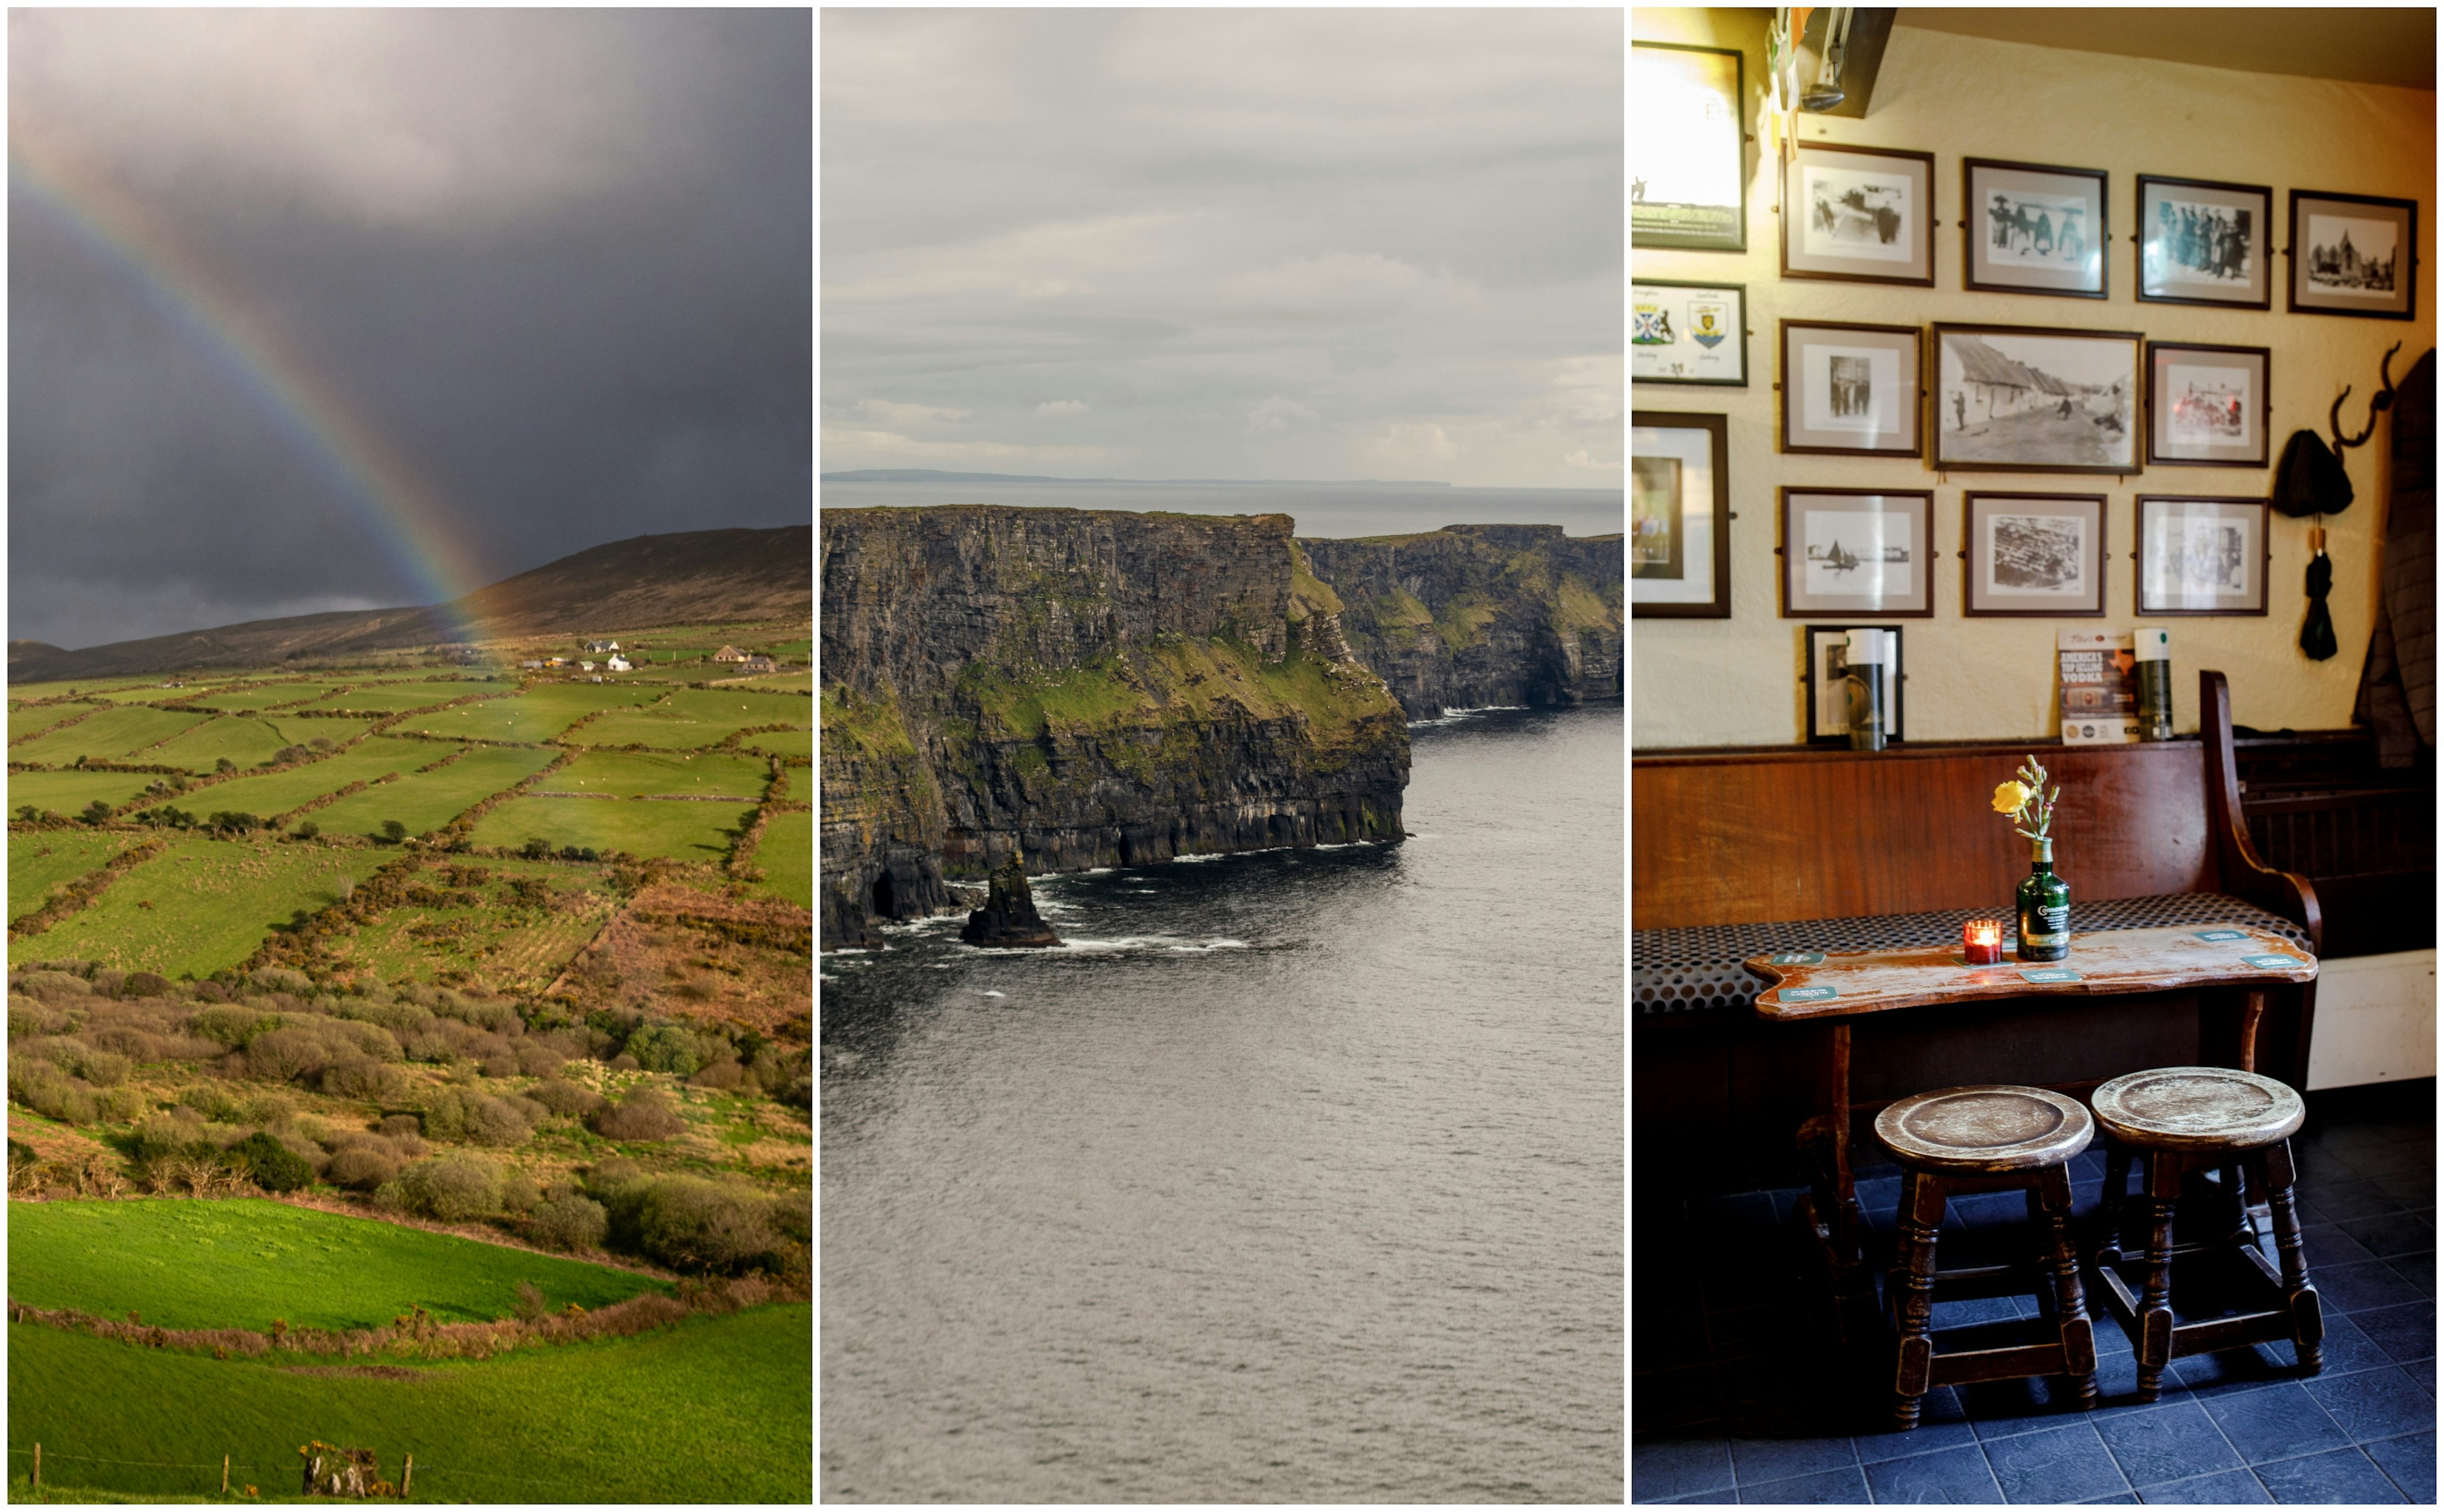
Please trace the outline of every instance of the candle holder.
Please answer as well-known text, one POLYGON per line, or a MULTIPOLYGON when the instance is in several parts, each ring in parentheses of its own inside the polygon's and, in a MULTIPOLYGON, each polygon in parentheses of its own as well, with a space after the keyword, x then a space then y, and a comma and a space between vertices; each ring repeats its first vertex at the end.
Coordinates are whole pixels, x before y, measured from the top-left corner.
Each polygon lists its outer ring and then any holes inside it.
POLYGON ((1963 924, 1963 953, 1966 964, 1972 966, 1998 965, 2002 958, 2002 923, 1993 919, 1970 919, 1963 924))

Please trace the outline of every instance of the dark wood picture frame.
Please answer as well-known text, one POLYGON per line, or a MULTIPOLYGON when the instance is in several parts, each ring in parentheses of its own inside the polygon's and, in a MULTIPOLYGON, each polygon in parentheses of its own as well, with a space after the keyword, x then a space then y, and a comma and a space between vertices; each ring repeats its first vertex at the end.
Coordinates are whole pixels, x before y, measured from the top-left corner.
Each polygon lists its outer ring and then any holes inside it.
MULTIPOLYGON (((1712 483, 1712 598, 1697 602, 1638 602, 1637 588, 1639 578, 1633 564, 1630 574, 1632 618, 1729 618, 1731 613, 1729 527, 1731 521, 1728 434, 1728 416, 1723 414, 1632 410, 1631 427, 1634 433, 1639 427, 1702 432, 1709 435, 1712 483)), ((1633 439, 1633 517, 1630 523, 1635 537, 1636 452, 1633 439)))
POLYGON ((2134 610, 2139 617, 2268 617, 2271 565, 2270 504, 2267 497, 2141 494, 2134 497, 2134 610), (2147 592, 2147 549, 2150 537, 2148 507, 2152 503, 2217 505, 2256 511, 2256 566, 2257 591, 2254 607, 2175 608, 2149 603, 2147 592))
POLYGON ((1925 453, 1937 472, 1982 471, 2128 476, 2143 470, 2144 443, 2135 432, 2144 423, 2145 338, 2141 332, 1944 323, 1933 324, 1926 346, 1927 375, 1922 384, 1932 401, 1925 453), (1946 339, 1953 336, 2028 337, 2127 343, 2130 352, 2129 385, 2125 426, 2130 432, 2130 453, 2126 464, 2100 463, 1995 461, 1960 458, 1945 455, 1942 376, 1946 339))
POLYGON ((1963 492, 1963 615, 1983 618, 2095 618, 2105 615, 2110 501, 2109 495, 2000 490, 1963 492), (2087 545, 2085 573, 2093 586, 2094 606, 2010 608, 1979 607, 1982 595, 1979 585, 1983 557, 1977 524, 1980 502, 1991 500, 2014 500, 2064 504, 2093 504, 2096 507, 2094 536, 2087 545))
POLYGON ((1745 54, 1738 49, 1633 40, 1633 50, 1700 53, 1730 57, 1732 61, 1732 104, 1738 157, 1734 172, 1739 186, 1735 237, 1723 238, 1668 231, 1650 227, 1641 231, 1637 225, 1636 206, 1641 202, 1642 180, 1636 178, 1637 161, 1632 159, 1631 243, 1633 248, 1745 253, 1748 249, 1747 155, 1750 138, 1746 128, 1745 54))
POLYGON ((1962 158, 1963 287, 1969 290, 2039 296, 2103 300, 2109 299, 2111 256, 2109 171, 1977 157, 1962 158), (2094 287, 2068 287, 1981 281, 1977 276, 1977 257, 1981 238, 1990 235, 1988 215, 1981 210, 1976 182, 1980 170, 2095 180, 2097 222, 2087 244, 2095 249, 2097 267, 2094 287))
POLYGON ((2269 429, 2272 414, 2270 380, 2270 348, 2247 346, 2151 341, 2145 344, 2144 366, 2146 395, 2145 416, 2145 454, 2147 466, 2172 466, 2267 468, 2270 459, 2269 429), (2180 457, 2162 454, 2158 450, 2158 420, 2162 405, 2157 354, 2184 352, 2242 354, 2256 357, 2258 390, 2252 415, 2256 424, 2256 444, 2253 456, 2224 458, 2180 457))
POLYGON ((2272 223, 2274 193, 2270 187, 2152 175, 2138 175, 2135 203, 2136 298, 2142 303, 2198 305, 2231 309, 2271 309, 2273 267, 2275 263, 2272 223), (2149 293, 2147 248, 2149 231, 2147 206, 2149 192, 2154 187, 2213 191, 2228 194, 2255 196, 2260 228, 2251 238, 2261 261, 2263 297, 2231 299, 2202 295, 2149 293))
POLYGON ((1871 618, 1933 618, 1935 612, 1934 492, 1930 489, 1897 489, 1845 487, 1786 486, 1777 489, 1776 547, 1779 615, 1785 618, 1848 613, 1871 618), (1813 606, 1793 608, 1792 580, 1795 562, 1804 559, 1805 543, 1792 540, 1792 495, 1821 495, 1913 500, 1920 589, 1924 606, 1916 608, 1813 606))
POLYGON ((1777 234, 1781 278, 1787 280, 1819 280, 1934 287, 1936 282, 1935 264, 1936 193, 1935 154, 1929 152, 1812 141, 1795 142, 1795 155, 1782 158, 1779 170, 1780 226, 1777 234), (1924 228, 1921 252, 1926 269, 1923 277, 1864 271, 1848 272, 1792 267, 1791 243, 1805 220, 1805 210, 1792 205, 1793 169, 1799 166, 1798 155, 1822 152, 1904 160, 1923 165, 1925 203, 1919 208, 1924 228))
POLYGON ((2415 320, 2420 266, 2417 251, 2418 201, 2411 199, 2294 189, 2289 192, 2287 230, 2287 311, 2363 319, 2415 320), (2397 246, 2395 278, 2401 291, 2401 309, 2358 309, 2300 302, 2302 268, 2311 250, 2302 245, 2299 230, 2303 201, 2380 206, 2405 212, 2403 234, 2397 246), (2406 275, 2398 263, 2405 256, 2409 260, 2406 275))
POLYGON ((1782 319, 1778 323, 1777 447, 1787 454, 1871 455, 1888 457, 1923 457, 1926 448, 1924 426, 1926 394, 1923 330, 1920 326, 1825 321, 1782 319), (1801 445, 1792 440, 1793 399, 1802 387, 1792 366, 1792 333, 1808 330, 1856 331, 1910 338, 1909 359, 1899 379, 1910 389, 1906 413, 1910 445, 1906 447, 1801 445))
MULTIPOLYGON (((1631 375, 1634 383, 1698 387, 1747 388, 1750 383, 1749 314, 1750 304, 1746 283, 1713 283, 1695 280, 1632 279, 1633 303, 1636 289, 1649 287, 1726 291, 1737 297, 1736 337, 1738 377, 1731 378, 1642 375, 1636 372, 1637 347, 1633 329, 1631 375)), ((1637 314, 1634 304, 1633 323, 1637 314)))
POLYGON ((1905 685, 1907 678, 1906 647, 1901 626, 1862 621, 1839 624, 1807 623, 1803 629, 1805 742, 1810 745, 1847 745, 1847 730, 1826 731, 1820 725, 1820 708, 1823 691, 1820 674, 1823 659, 1817 641, 1820 635, 1845 635, 1852 630, 1882 630, 1894 636, 1896 664, 1891 685, 1887 727, 1887 742, 1899 745, 1904 739, 1905 685))

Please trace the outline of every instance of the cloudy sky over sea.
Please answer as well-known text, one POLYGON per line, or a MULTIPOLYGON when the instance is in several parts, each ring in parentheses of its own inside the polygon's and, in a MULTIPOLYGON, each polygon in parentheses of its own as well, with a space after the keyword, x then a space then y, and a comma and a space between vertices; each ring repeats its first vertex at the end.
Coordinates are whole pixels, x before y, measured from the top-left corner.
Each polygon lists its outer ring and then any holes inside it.
POLYGON ((792 10, 18 10, 9 13, 9 635, 75 646, 290 613, 425 601, 464 577, 489 581, 605 542, 649 532, 804 522, 811 490, 812 19, 792 10))
POLYGON ((822 17, 822 468, 913 468, 1130 478, 1383 478, 1505 487, 1622 485, 1622 22, 1620 10, 1049 10, 827 9, 822 17))

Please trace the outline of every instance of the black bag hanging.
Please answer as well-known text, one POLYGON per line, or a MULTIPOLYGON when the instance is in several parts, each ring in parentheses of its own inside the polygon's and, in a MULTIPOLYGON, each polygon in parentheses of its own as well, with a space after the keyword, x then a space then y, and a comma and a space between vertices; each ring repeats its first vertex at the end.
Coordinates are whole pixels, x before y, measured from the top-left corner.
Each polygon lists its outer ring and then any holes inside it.
POLYGON ((2309 606, 2299 636, 2300 649, 2313 660, 2324 660, 2335 655, 2338 649, 2326 599, 2332 586, 2333 567, 2325 551, 2322 514, 2343 511, 2354 499, 2353 488, 2342 461, 2319 434, 2305 430, 2295 432, 2286 444, 2271 496, 2272 507, 2289 517, 2321 517, 2311 533, 2312 554, 2305 579, 2309 606))

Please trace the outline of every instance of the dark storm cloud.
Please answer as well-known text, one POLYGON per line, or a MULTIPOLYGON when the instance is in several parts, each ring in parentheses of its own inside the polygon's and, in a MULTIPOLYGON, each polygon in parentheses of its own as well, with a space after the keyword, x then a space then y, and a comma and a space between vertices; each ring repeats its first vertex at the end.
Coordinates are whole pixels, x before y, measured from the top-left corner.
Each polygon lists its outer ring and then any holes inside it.
MULTIPOLYGON (((810 502, 810 19, 797 11, 14 11, 10 14, 10 135, 31 156, 73 158, 135 200, 222 275, 443 502, 487 581, 631 534, 805 520, 810 502)), ((48 214, 12 159, 10 195, 10 636, 73 646, 318 608, 421 601, 422 587, 232 372, 48 214)))
POLYGON ((1618 10, 826 10, 824 14, 824 467, 915 466, 1138 476, 1429 477, 1478 484, 1618 485, 1621 479, 1622 16, 1618 10))

